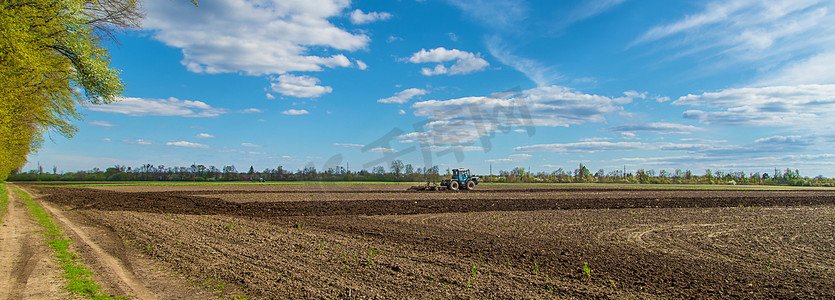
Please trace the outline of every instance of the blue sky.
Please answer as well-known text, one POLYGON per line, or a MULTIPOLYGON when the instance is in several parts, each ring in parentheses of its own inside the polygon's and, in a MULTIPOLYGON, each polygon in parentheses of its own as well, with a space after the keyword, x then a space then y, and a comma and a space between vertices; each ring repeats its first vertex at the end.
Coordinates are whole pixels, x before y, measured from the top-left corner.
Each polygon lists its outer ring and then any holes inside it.
POLYGON ((553 1, 426 0, 376 1, 322 0, 201 0, 199 8, 186 1, 145 1, 143 29, 117 35, 119 43, 107 45, 127 87, 122 101, 110 105, 86 105, 77 136, 69 140, 52 133, 38 154, 30 155, 26 170, 41 166, 69 171, 124 165, 234 165, 240 170, 282 167, 293 170, 312 165, 320 170, 338 165, 356 170, 400 159, 415 166, 438 165, 442 168, 468 167, 478 173, 523 167, 536 172, 575 169, 580 162, 593 170, 678 169, 759 172, 798 167, 802 175, 835 177, 835 132, 835 9, 835 2, 812 0, 773 1, 763 0, 686 1, 626 0, 553 1))

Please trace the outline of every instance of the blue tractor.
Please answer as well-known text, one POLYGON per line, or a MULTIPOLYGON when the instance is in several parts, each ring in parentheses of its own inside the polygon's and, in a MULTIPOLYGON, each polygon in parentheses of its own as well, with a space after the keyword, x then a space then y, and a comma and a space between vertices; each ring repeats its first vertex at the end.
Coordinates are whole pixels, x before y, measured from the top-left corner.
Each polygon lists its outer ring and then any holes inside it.
POLYGON ((439 185, 431 185, 428 180, 425 185, 417 186, 413 186, 408 189, 410 191, 433 191, 456 190, 473 190, 480 181, 479 177, 472 176, 469 169, 460 168, 452 170, 452 175, 450 179, 442 180, 439 185))
POLYGON ((441 181, 440 186, 444 186, 450 190, 473 190, 475 186, 479 184, 480 178, 471 176, 469 169, 460 168, 452 170, 452 175, 450 179, 444 180, 441 181))

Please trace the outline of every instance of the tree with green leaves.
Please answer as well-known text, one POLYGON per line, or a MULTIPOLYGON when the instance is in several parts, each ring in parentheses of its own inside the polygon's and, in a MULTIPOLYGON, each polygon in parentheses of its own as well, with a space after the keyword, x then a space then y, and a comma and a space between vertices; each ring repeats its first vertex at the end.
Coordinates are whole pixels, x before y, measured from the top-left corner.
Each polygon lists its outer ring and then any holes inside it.
POLYGON ((119 71, 111 67, 107 50, 101 44, 102 40, 112 37, 114 31, 138 26, 142 16, 134 0, 0 0, 0 88, 3 92, 0 96, 0 180, 4 180, 9 173, 23 166, 29 153, 38 149, 45 133, 54 132, 70 139, 78 129, 71 122, 82 117, 77 107, 87 104, 104 104, 116 101, 124 89, 124 84, 119 78, 119 71))

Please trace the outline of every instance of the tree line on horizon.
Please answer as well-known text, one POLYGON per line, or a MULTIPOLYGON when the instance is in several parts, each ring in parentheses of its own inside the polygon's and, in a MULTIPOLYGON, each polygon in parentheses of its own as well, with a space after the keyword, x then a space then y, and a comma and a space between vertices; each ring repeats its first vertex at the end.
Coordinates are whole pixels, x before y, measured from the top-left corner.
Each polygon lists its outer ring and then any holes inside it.
MULTIPOLYGON (((438 165, 419 168, 396 159, 390 163, 388 170, 382 166, 376 166, 368 170, 353 171, 341 166, 332 167, 321 171, 312 166, 292 171, 280 166, 257 171, 251 165, 248 171, 239 172, 234 165, 219 168, 195 163, 187 167, 145 164, 137 168, 119 165, 101 170, 97 168, 90 170, 58 173, 55 166, 50 174, 41 167, 26 172, 10 174, 8 181, 200 181, 204 182, 243 181, 361 181, 406 182, 439 181, 450 176, 452 170, 446 169, 443 175, 438 165)), ((778 185, 835 187, 835 179, 827 178, 820 175, 813 178, 801 176, 799 170, 777 169, 772 172, 728 172, 717 170, 706 169, 702 175, 696 175, 690 170, 677 169, 673 171, 664 170, 638 169, 634 172, 619 170, 607 172, 602 168, 593 173, 581 163, 578 168, 573 170, 558 169, 554 171, 533 173, 519 167, 509 170, 500 170, 497 174, 481 175, 481 181, 489 183, 599 183, 622 184, 701 184, 778 185)))

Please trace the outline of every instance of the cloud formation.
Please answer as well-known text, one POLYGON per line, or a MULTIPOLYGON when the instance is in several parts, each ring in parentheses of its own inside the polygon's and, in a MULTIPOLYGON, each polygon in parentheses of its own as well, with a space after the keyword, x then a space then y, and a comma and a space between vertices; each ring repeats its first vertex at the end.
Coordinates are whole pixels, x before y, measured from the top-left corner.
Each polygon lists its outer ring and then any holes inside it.
POLYGON ((91 125, 105 127, 115 127, 119 125, 117 125, 108 121, 101 121, 96 120, 92 121, 88 121, 87 123, 91 125))
POLYGON ((153 37, 171 47, 182 49, 184 58, 181 63, 190 71, 200 73, 233 73, 240 72, 251 75, 280 74, 297 71, 319 71, 326 67, 347 67, 353 64, 342 54, 331 54, 316 49, 332 49, 346 51, 354 51, 366 47, 371 38, 361 33, 350 33, 330 23, 329 19, 340 15, 351 5, 349 0, 318 0, 296 1, 268 0, 264 1, 250 0, 218 0, 201 2, 199 8, 186 1, 143 1, 147 15, 142 27, 151 32, 153 37))
POLYGON ((443 64, 438 64, 433 68, 422 68, 420 73, 426 76, 438 75, 442 74, 453 75, 467 74, 482 70, 488 67, 489 63, 478 55, 472 53, 455 49, 447 49, 443 47, 439 47, 431 50, 422 49, 418 52, 414 54, 407 60, 412 63, 441 63, 451 61, 455 61, 449 68, 443 64))
POLYGON ((710 92, 694 95, 683 96, 673 102, 673 105, 703 106, 721 109, 717 111, 689 110, 684 112, 683 116, 688 119, 697 120, 702 123, 733 126, 783 126, 801 128, 820 128, 825 124, 832 125, 835 120, 835 85, 800 85, 796 86, 777 86, 757 88, 748 88, 728 89, 717 92, 710 92))
POLYGON ((591 122, 595 123, 605 121, 606 115, 624 111, 620 105, 633 101, 629 96, 616 98, 587 94, 563 86, 547 86, 501 95, 494 95, 490 97, 467 97, 448 100, 433 100, 418 102, 411 106, 415 115, 428 118, 423 130, 404 134, 399 137, 405 141, 414 141, 424 144, 451 145, 474 143, 480 138, 499 132, 508 132, 513 129, 525 129, 530 132, 535 126, 556 127, 567 127, 591 122))
POLYGON ((194 148, 209 148, 209 146, 202 144, 198 143, 194 143, 186 141, 178 141, 174 142, 167 142, 166 145, 171 146, 179 147, 194 148))
POLYGON ((382 103, 395 103, 400 104, 405 103, 409 101, 413 98, 417 96, 426 95, 429 91, 422 89, 414 88, 410 88, 397 93, 394 96, 377 100, 377 102, 382 103))
POLYGON ((528 154, 512 154, 505 158, 495 159, 491 159, 485 160, 485 162, 492 163, 497 163, 516 162, 520 162, 532 157, 534 157, 532 155, 528 154))
POLYGON ((271 83, 271 90, 286 96, 289 96, 301 98, 314 98, 332 92, 333 89, 329 86, 320 86, 318 78, 305 75, 299 76, 288 74, 283 74, 278 77, 275 82, 271 83))
POLYGON ((215 117, 228 112, 225 108, 214 108, 207 104, 201 101, 191 100, 181 100, 173 97, 166 99, 151 99, 127 97, 113 103, 100 105, 91 105, 87 107, 89 110, 108 113, 115 113, 124 114, 132 116, 170 116, 193 117, 215 117))
POLYGON ((695 132, 706 131, 706 129, 690 125, 661 122, 651 122, 653 123, 633 124, 627 124, 606 128, 605 131, 616 132, 651 132, 661 134, 689 134, 695 132))
POLYGON ((625 142, 589 141, 570 143, 539 144, 515 147, 514 152, 545 152, 568 153, 592 153, 604 151, 649 151, 672 152, 684 152, 713 158, 748 157, 758 154, 771 153, 794 153, 806 150, 814 144, 815 136, 771 136, 757 139, 750 143, 739 145, 724 144, 724 141, 705 141, 701 143, 681 143, 659 142, 650 143, 644 142, 625 142))
POLYGON ((290 109, 288 110, 282 111, 281 113, 285 115, 302 115, 310 113, 306 110, 302 110, 290 109))
POLYGON ((720 59, 711 59, 717 66, 728 67, 737 62, 745 62, 749 68, 758 69, 770 64, 776 65, 830 50, 835 44, 835 27, 831 26, 835 21, 835 2, 824 0, 812 0, 794 1, 772 0, 757 1, 743 0, 716 0, 705 2, 704 9, 700 12, 688 15, 674 22, 651 28, 632 42, 629 47, 653 43, 657 46, 673 48, 676 52, 675 57, 681 57, 707 53, 720 59))
POLYGON ((344 143, 335 143, 332 145, 336 146, 348 148, 361 148, 365 146, 360 144, 344 143))
POLYGON ((530 10, 525 1, 507 0, 448 0, 449 3, 460 8, 463 12, 479 21, 480 24, 502 30, 512 30, 518 28, 517 26, 526 18, 530 10))
POLYGON ((503 64, 510 66, 523 74, 528 78, 539 86, 546 86, 553 83, 557 80, 563 77, 560 73, 555 70, 552 66, 547 66, 539 62, 513 54, 506 44, 497 35, 487 40, 487 46, 489 53, 497 59, 503 64))
POLYGON ((374 12, 364 13, 359 9, 355 9, 350 15, 350 19, 353 24, 365 24, 377 21, 382 21, 390 19, 393 16, 389 13, 385 12, 374 12))
POLYGON ((592 153, 600 151, 619 151, 640 150, 646 147, 646 143, 634 142, 619 142, 597 141, 593 141, 591 142, 563 143, 547 144, 543 144, 524 146, 515 147, 513 151, 522 152, 548 152, 571 153, 592 153))

